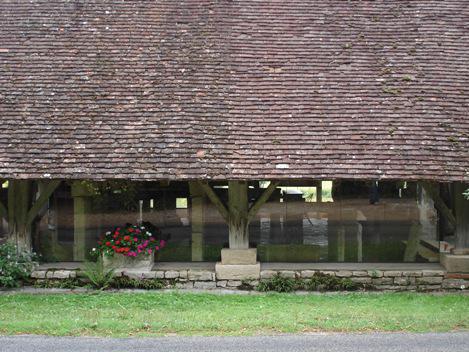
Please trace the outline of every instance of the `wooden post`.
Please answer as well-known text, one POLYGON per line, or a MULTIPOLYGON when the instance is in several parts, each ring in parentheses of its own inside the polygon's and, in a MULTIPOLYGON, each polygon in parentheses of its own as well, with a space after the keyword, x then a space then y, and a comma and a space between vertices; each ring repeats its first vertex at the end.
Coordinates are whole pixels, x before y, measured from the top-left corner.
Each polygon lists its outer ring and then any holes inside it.
POLYGON ((316 202, 318 203, 322 203, 322 181, 318 181, 317 183, 316 190, 316 202))
POLYGON ((408 238, 404 255, 404 262, 414 262, 416 258, 418 252, 419 242, 420 244, 421 228, 420 224, 418 221, 414 221, 411 226, 409 234, 409 238, 408 238))
POLYGON ((34 181, 28 180, 10 180, 8 188, 8 207, 3 207, 3 215, 7 214, 9 233, 8 237, 10 241, 16 244, 19 250, 31 251, 32 247, 31 229, 34 221, 46 203, 53 192, 61 182, 55 180, 45 182, 39 193, 37 198, 33 197, 38 190, 35 186, 34 181))
POLYGON ((198 183, 190 181, 189 185, 191 197, 191 208, 190 212, 191 216, 192 237, 191 246, 192 257, 192 261, 203 261, 203 254, 204 246, 203 241, 204 219, 204 214, 205 194, 203 190, 198 183))
POLYGON ((249 249, 248 216, 249 211, 248 194, 248 185, 246 181, 229 181, 229 187, 228 191, 229 195, 229 202, 228 206, 229 216, 229 220, 228 224, 229 228, 229 247, 232 249, 249 249))
POLYGON ((87 214, 89 202, 89 198, 90 194, 84 185, 79 181, 77 181, 72 184, 72 194, 74 206, 74 236, 73 257, 74 261, 84 261, 86 258, 86 246, 87 214))
POLYGON ((338 258, 338 262, 344 262, 345 258, 345 229, 344 225, 340 225, 340 226, 337 233, 338 238, 337 239, 338 245, 337 254, 338 258))
POLYGON ((10 210, 10 220, 9 227, 10 237, 20 250, 32 251, 31 224, 26 221, 31 200, 31 181, 27 180, 17 180, 11 181, 12 185, 12 192, 7 195, 13 199, 11 201, 13 206, 10 210))
POLYGON ((361 223, 357 222, 357 262, 363 262, 363 227, 361 223))
MULTIPOLYGON (((432 199, 436 208, 440 212, 442 216, 444 216, 452 226, 456 226, 456 221, 455 217, 444 201, 440 196, 438 187, 434 184, 427 182, 422 182, 421 185, 425 191, 432 199)), ((461 196, 462 198, 462 193, 461 196)))
POLYGON ((462 249, 469 248, 469 200, 465 199, 462 193, 466 190, 468 186, 460 182, 456 182, 453 186, 455 218, 455 249, 462 249))
POLYGON ((260 208, 269 198, 277 187, 278 182, 271 182, 269 186, 263 192, 250 208, 249 206, 248 191, 248 183, 245 181, 228 181, 228 191, 229 195, 228 206, 224 204, 209 185, 209 183, 198 181, 198 183, 208 197, 216 207, 229 226, 229 245, 231 249, 245 249, 249 248, 249 238, 248 227, 250 222, 257 213, 260 208))

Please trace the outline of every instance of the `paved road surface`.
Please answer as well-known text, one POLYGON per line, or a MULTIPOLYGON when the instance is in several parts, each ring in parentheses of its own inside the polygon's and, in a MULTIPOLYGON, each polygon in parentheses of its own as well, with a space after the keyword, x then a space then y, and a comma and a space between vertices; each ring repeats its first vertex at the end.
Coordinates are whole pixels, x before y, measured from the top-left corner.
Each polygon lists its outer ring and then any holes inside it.
POLYGON ((153 338, 131 338, 119 339, 95 338, 24 336, 0 336, 0 352, 54 352, 61 351, 74 352, 97 351, 101 352, 116 351, 122 351, 139 352, 144 351, 179 352, 194 351, 221 352, 248 351, 263 352, 271 351, 280 352, 327 351, 356 352, 395 352, 399 351, 410 352, 464 352, 469 351, 469 332, 457 333, 410 334, 392 333, 352 334, 319 334, 270 336, 242 337, 175 337, 153 338))

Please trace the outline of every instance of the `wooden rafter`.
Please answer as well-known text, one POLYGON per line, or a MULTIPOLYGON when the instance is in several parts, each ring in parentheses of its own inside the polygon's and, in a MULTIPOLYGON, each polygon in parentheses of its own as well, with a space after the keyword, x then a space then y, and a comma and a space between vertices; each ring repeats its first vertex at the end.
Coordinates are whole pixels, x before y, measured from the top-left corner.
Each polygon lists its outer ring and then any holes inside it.
POLYGON ((453 213, 452 212, 445 203, 443 199, 440 197, 439 193, 436 188, 435 185, 428 182, 421 182, 422 186, 432 199, 436 208, 449 222, 452 226, 456 226, 456 219, 453 213))
POLYGON ((269 185, 263 192, 256 200, 250 208, 248 214, 248 222, 250 222, 255 216, 259 210, 262 205, 268 200, 279 184, 280 183, 276 181, 272 181, 269 185))
POLYGON ((226 206, 218 196, 210 185, 206 182, 201 181, 197 181, 197 182, 204 191, 207 196, 210 200, 216 207, 221 215, 228 224, 229 218, 229 212, 226 206))

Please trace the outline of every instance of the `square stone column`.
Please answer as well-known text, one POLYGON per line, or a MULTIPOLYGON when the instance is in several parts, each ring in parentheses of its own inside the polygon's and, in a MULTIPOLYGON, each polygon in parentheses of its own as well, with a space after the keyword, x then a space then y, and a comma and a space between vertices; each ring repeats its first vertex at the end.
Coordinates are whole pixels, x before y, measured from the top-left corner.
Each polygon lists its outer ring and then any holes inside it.
POLYGON ((228 249, 226 248, 221 250, 221 262, 216 263, 215 267, 217 279, 222 280, 238 280, 251 279, 256 280, 260 278, 260 264, 257 260, 257 249, 253 248, 245 249, 228 249))

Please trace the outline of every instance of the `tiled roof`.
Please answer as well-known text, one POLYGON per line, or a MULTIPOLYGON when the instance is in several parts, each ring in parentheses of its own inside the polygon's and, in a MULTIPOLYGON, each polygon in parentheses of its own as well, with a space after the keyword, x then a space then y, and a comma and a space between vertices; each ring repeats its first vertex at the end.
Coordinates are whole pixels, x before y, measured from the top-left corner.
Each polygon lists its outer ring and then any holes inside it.
POLYGON ((469 1, 439 1, 336 1, 169 0, 165 1, 129 0, 1 0, 0 6, 0 178, 173 179, 278 179, 293 178, 316 179, 386 179, 469 180, 469 1))

